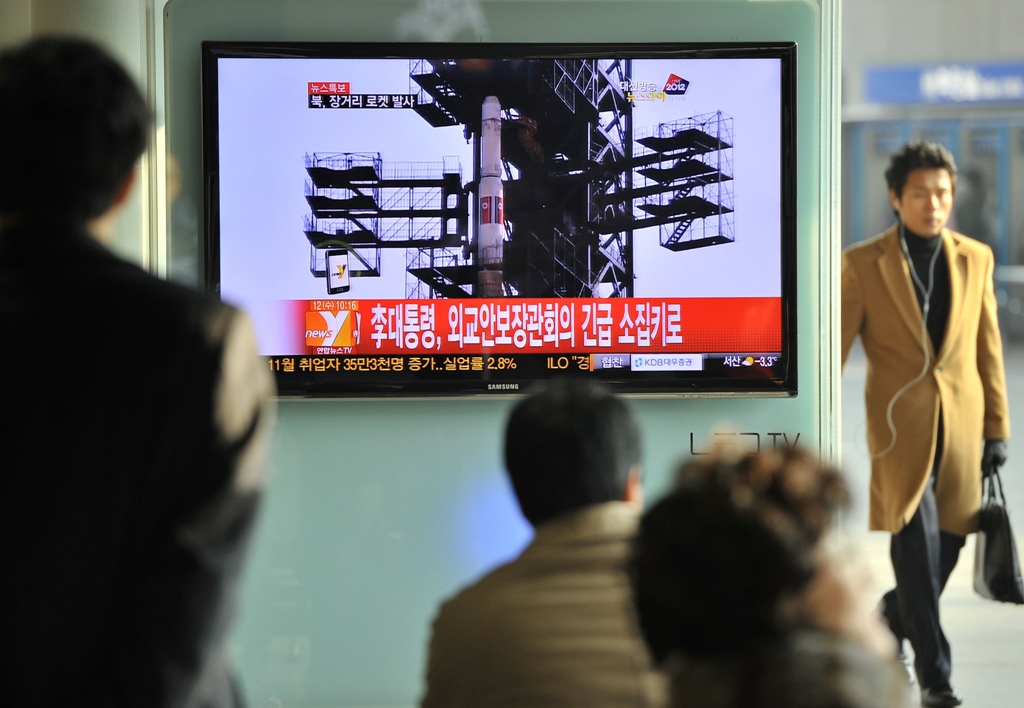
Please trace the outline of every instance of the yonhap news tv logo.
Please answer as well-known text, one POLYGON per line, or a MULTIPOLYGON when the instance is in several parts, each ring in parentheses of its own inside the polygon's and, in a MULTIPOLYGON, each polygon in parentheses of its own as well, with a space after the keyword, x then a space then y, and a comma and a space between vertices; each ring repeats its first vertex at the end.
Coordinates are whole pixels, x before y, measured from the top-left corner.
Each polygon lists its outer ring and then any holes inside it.
POLYGON ((348 347, 356 345, 357 335, 355 331, 354 313, 344 310, 339 312, 323 311, 310 311, 305 313, 304 323, 305 327, 305 343, 307 347, 348 347))

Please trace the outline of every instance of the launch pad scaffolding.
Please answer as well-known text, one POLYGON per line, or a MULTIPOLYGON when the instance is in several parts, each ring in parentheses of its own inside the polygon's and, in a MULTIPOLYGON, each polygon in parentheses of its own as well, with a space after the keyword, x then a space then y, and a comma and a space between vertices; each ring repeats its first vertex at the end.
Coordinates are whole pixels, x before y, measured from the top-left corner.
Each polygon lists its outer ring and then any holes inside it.
POLYGON ((660 245, 673 252, 733 242, 732 119, 718 111, 660 125, 645 131, 634 131, 633 106, 623 88, 632 80, 631 59, 473 60, 420 60, 409 61, 410 89, 418 95, 414 110, 432 127, 461 125, 474 142, 473 180, 463 184, 461 165, 454 159, 439 163, 394 163, 382 161, 380 153, 316 153, 306 156, 306 198, 311 210, 304 227, 311 247, 311 272, 322 277, 326 248, 346 247, 358 262, 350 273, 354 278, 380 275, 380 249, 406 248, 406 297, 467 297, 476 295, 479 266, 475 253, 479 206, 471 225, 469 201, 477 196, 480 178, 481 105, 486 96, 496 96, 502 107, 501 140, 505 235, 502 288, 505 295, 536 297, 628 297, 633 295, 633 247, 636 231, 657 225, 660 245))
MULTIPOLYGON (((313 153, 304 157, 309 178, 305 185, 305 196, 311 212, 304 219, 305 233, 311 247, 310 270, 317 278, 326 276, 326 250, 333 248, 345 248, 358 264, 350 266, 350 277, 374 277, 380 275, 381 249, 423 249, 439 252, 430 262, 447 262, 442 254, 463 246, 468 226, 467 194, 462 185, 462 169, 457 159, 447 158, 439 162, 385 162, 378 153, 313 153)), ((468 292, 457 293, 448 288, 444 269, 425 270, 418 264, 420 278, 445 297, 470 296, 468 292)), ((407 296, 414 298, 425 295, 417 284, 407 296)))

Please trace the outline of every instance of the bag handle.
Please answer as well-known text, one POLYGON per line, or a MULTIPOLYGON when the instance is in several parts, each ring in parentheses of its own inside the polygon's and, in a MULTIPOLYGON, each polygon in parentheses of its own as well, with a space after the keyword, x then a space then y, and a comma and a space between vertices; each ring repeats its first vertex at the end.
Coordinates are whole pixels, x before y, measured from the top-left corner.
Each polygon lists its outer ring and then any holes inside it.
POLYGON ((987 477, 986 482, 985 502, 992 503, 1000 502, 1003 507, 1006 507, 1005 495, 1001 478, 999 473, 1000 467, 994 467, 993 472, 987 477))

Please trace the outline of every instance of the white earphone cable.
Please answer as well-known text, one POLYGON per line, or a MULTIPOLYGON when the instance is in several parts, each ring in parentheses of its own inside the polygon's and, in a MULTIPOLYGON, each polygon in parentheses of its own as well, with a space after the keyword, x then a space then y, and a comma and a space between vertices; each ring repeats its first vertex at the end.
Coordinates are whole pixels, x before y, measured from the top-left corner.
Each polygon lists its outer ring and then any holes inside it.
POLYGON ((888 446, 880 452, 871 454, 871 459, 877 459, 886 455, 895 447, 897 436, 897 431, 892 418, 893 409, 897 401, 904 393, 924 379, 928 372, 931 363, 928 342, 927 321, 930 305, 930 299, 934 283, 934 270, 938 256, 942 249, 941 243, 936 243, 930 263, 927 289, 922 283, 917 274, 907 246, 904 234, 904 225, 900 216, 899 221, 899 239, 915 286, 920 289, 923 296, 922 311, 921 341, 924 354, 924 364, 920 373, 896 392, 888 403, 886 413, 886 420, 891 436, 891 440, 888 446))

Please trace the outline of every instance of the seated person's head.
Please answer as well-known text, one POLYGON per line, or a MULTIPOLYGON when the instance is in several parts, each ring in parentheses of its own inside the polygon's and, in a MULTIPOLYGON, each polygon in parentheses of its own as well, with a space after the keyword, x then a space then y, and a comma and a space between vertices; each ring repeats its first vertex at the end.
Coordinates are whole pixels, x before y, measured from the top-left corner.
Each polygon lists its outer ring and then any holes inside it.
POLYGON ((734 656, 759 650, 783 639, 797 620, 789 604, 806 590, 817 570, 819 542, 847 495, 838 471, 822 467, 807 454, 790 450, 780 454, 772 453, 746 456, 736 461, 712 459, 683 466, 678 473, 678 486, 644 515, 637 539, 633 567, 636 601, 641 626, 657 663, 676 653, 697 658, 734 656))
POLYGON ((0 216, 4 223, 27 217, 83 225, 103 215, 123 197, 131 183, 134 166, 145 149, 150 114, 136 85, 120 65, 95 45, 82 40, 67 38, 39 38, 0 53, 0 216))
POLYGON ((625 403, 597 384, 565 380, 543 384, 514 407, 507 424, 505 442, 506 466, 523 514, 530 523, 537 526, 566 512, 611 501, 640 501, 639 467, 641 443, 639 428, 625 403))

